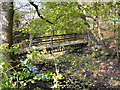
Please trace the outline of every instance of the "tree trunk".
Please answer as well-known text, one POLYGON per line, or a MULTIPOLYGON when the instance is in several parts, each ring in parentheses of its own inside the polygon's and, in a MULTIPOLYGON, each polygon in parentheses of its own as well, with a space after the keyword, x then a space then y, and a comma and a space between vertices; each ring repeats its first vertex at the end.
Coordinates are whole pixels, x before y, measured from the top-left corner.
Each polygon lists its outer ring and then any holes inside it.
POLYGON ((102 50, 104 55, 108 55, 109 53, 107 51, 106 45, 105 45, 101 31, 101 27, 100 29, 99 24, 98 17, 96 17, 96 21, 97 29, 99 37, 99 41, 101 45, 102 50))
MULTIPOLYGON (((103 37, 101 32, 102 32, 100 27, 99 24, 99 12, 95 9, 97 15, 95 19, 96 23, 96 27, 98 34, 98 39, 102 49, 104 55, 108 55, 108 52, 106 46, 104 42, 103 37)), ((95 2, 94 5, 98 3, 96 2, 95 2)))
MULTIPOLYGON (((1 24, 2 28, 0 30, 1 37, 0 40, 0 44, 8 43, 9 44, 8 48, 9 50, 13 43, 13 17, 14 13, 13 6, 13 2, 0 2, 0 6, 2 7, 1 10, 1 24)), ((11 52, 10 53, 4 52, 5 53, 0 55, 4 57, 6 61, 15 60, 14 54, 15 53, 11 52)))

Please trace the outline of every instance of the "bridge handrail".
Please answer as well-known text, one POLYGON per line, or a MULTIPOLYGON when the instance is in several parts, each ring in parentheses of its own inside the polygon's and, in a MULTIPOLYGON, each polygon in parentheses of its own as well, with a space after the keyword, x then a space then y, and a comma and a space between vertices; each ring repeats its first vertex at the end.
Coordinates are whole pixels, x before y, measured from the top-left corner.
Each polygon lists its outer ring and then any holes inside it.
MULTIPOLYGON (((55 35, 53 36, 54 37, 52 41, 53 41, 53 43, 65 42, 65 41, 72 41, 72 40, 76 40, 79 39, 80 36, 79 35, 82 33, 70 33, 70 34, 61 34, 61 35, 55 35), (61 37, 60 37, 61 36, 61 37), (78 36, 79 36, 79 37, 78 36)), ((51 43, 51 36, 35 37, 32 38, 32 45, 35 45, 35 44, 40 44, 40 45, 49 44, 51 43)), ((29 44, 30 43, 30 41, 26 42, 26 44, 29 44)), ((25 40, 25 37, 23 37, 23 39, 21 38, 21 40, 25 40)), ((28 40, 28 37, 27 37, 28 40)), ((19 38, 20 39, 20 38, 19 38)))

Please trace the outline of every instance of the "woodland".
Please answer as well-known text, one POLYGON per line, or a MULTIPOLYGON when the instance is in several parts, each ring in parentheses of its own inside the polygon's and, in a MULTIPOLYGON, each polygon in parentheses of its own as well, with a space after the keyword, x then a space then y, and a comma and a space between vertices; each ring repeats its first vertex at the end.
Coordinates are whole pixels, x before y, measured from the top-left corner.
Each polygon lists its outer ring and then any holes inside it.
POLYGON ((11 2, 0 2, 0 64, 0 90, 25 90, 23 89, 37 90, 46 89, 44 90, 55 89, 62 89, 75 90, 73 89, 83 90, 116 89, 120 90, 120 27, 120 2, 114 2, 116 1, 108 2, 80 2, 76 0, 72 2, 67 1, 65 2, 51 2, 28 0, 26 4, 18 3, 11 0, 11 2))

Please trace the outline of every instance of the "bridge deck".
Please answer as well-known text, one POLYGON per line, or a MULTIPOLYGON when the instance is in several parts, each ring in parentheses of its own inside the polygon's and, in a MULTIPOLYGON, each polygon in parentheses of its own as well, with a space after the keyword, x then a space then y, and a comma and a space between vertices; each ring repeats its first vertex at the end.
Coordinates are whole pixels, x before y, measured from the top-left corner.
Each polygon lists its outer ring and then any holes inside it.
MULTIPOLYGON (((19 49, 16 54, 24 53, 30 51, 36 50, 40 50, 45 49, 52 48, 52 45, 43 45, 39 46, 33 46, 29 48, 27 47, 23 49, 19 49)), ((59 47, 62 47, 70 45, 82 44, 83 43, 84 44, 88 42, 86 41, 76 40, 78 41, 71 41, 62 43, 54 44, 53 43, 53 48, 61 46, 59 47)))

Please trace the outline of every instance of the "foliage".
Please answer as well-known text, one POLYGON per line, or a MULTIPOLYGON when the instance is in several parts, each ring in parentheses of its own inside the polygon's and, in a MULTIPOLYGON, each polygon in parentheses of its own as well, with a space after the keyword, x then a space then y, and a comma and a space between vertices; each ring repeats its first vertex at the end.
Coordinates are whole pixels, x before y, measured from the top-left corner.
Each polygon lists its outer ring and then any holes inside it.
MULTIPOLYGON (((64 78, 63 77, 62 73, 61 75, 60 73, 59 76, 56 76, 55 72, 51 71, 48 70, 44 71, 41 70, 37 72, 33 69, 37 68, 33 66, 36 64, 33 62, 37 61, 41 62, 43 61, 39 58, 42 58, 42 54, 43 55, 48 52, 46 50, 42 50, 44 51, 40 53, 39 51, 33 51, 31 54, 30 52, 26 55, 26 59, 22 60, 18 65, 12 66, 11 66, 9 62, 14 61, 10 60, 12 61, 6 61, 5 58, 0 57, 0 77, 3 77, 1 78, 0 78, 1 82, 0 80, 0 87, 1 89, 6 88, 4 89, 10 88, 14 88, 21 89, 25 88, 26 85, 31 82, 31 83, 35 83, 36 80, 41 80, 45 81, 54 80, 54 82, 59 82, 56 80, 64 78), (34 73, 39 73, 37 74, 34 73)), ((6 51, 6 52, 11 53, 7 51, 9 51, 8 48, 8 44, 2 44, 1 47, 1 53, 6 51)), ((18 48, 14 44, 13 49, 18 48)), ((12 48, 10 51, 13 51, 12 48)), ((37 69, 39 69, 38 67, 37 69)), ((15 61, 14 62, 15 64, 15 61)))
POLYGON ((99 53, 97 52, 93 52, 92 55, 92 57, 98 57, 99 55, 99 53))
MULTIPOLYGON (((67 54, 56 58, 55 61, 57 61, 57 66, 59 69, 59 73, 57 76, 57 70, 49 70, 48 68, 44 68, 46 70, 43 70, 43 69, 44 65, 39 65, 39 67, 42 67, 36 75, 32 69, 37 68, 38 70, 37 66, 31 68, 30 66, 32 66, 36 64, 35 62, 45 64, 50 62, 43 60, 43 56, 48 52, 45 50, 42 52, 33 50, 35 51, 32 52, 28 52, 24 58, 20 58, 22 62, 17 65, 13 66, 12 67, 9 63, 14 61, 6 61, 5 57, 1 57, 0 60, 0 78, 0 88, 19 88, 21 89, 25 87, 29 82, 34 83, 35 83, 36 80, 40 80, 47 81, 53 80, 54 84, 53 88, 58 86, 64 88, 64 87, 71 88, 75 87, 78 88, 83 88, 85 85, 90 86, 94 86, 94 79, 90 80, 90 76, 92 76, 92 70, 97 69, 97 61, 99 61, 95 58, 99 56, 99 51, 96 51, 91 54, 92 57, 87 56, 79 54, 67 54), (74 71, 80 71, 79 76, 75 75, 74 71), (63 83, 59 80, 61 80, 65 81, 64 85, 61 84, 63 83)), ((87 28, 85 24, 85 23, 94 24, 92 25, 103 22, 109 22, 113 23, 114 27, 114 33, 116 36, 118 31, 116 29, 117 24, 117 20, 115 20, 116 16, 118 16, 118 15, 114 13, 117 12, 113 9, 116 8, 120 6, 120 4, 118 3, 111 2, 105 3, 93 3, 85 4, 81 5, 76 2, 61 2, 63 3, 46 2, 41 4, 45 7, 40 9, 43 16, 48 20, 49 20, 55 24, 52 25, 46 22, 42 19, 40 18, 30 19, 28 20, 28 24, 26 24, 16 30, 26 34, 30 34, 33 37, 38 35, 39 36, 51 35, 52 34, 54 29, 55 29, 55 33, 53 34, 62 34, 78 32, 82 32, 86 33, 87 32, 87 28), (87 16, 88 14, 89 16, 92 20, 86 20, 82 18, 80 17, 82 17, 86 18, 87 16), (97 20, 98 18, 98 21, 94 21, 97 20), (113 18, 113 20, 110 19, 113 18)), ((0 48, 1 49, 1 53, 9 53, 13 52, 17 53, 17 49, 21 49, 23 43, 28 41, 29 40, 23 41, 22 39, 22 42, 15 44, 9 50, 8 48, 8 44, 2 44, 0 48)), ((23 16, 21 12, 17 11, 16 10, 15 19, 15 20, 19 19, 23 16)), ((96 29, 92 30, 96 35, 97 38, 99 33, 98 30, 96 26, 96 29)), ((71 52, 74 48, 68 47, 68 48, 71 52)), ((51 60, 53 64, 53 66, 55 65, 54 60, 51 60)), ((100 29, 102 27, 101 23, 100 25, 100 29)), ((107 31, 106 28, 105 31, 107 31)), ((116 38, 115 41, 116 43, 116 38)))
MULTIPOLYGON (((13 66, 10 64, 12 60, 10 61, 6 61, 6 58, 5 57, 1 57, 0 60, 0 78, 1 76, 0 80, 1 78, 0 84, 0 88, 7 88, 5 89, 10 88, 21 88, 25 86, 28 82, 33 81, 30 79, 24 80, 24 79, 29 77, 33 75, 33 73, 32 75, 29 69, 25 67, 26 66, 20 63, 17 65, 13 66)), ((4 51, 5 53, 5 51, 9 51, 7 47, 8 47, 8 44, 2 44, 1 46, 1 50, 0 51, 4 51)), ((9 53, 11 52, 6 52, 9 53)))
POLYGON ((16 10, 15 9, 14 16, 14 21, 21 20, 24 16, 24 15, 28 13, 22 11, 16 10))
MULTIPOLYGON (((64 65, 67 66, 69 66, 61 63, 70 63, 69 65, 70 69, 74 69, 75 70, 80 69, 81 71, 85 70, 89 70, 96 69, 94 61, 94 59, 87 58, 81 55, 75 54, 67 54, 61 57, 61 56, 56 59, 60 67, 62 67, 63 68, 59 71, 63 73, 59 73, 58 76, 57 76, 55 71, 47 70, 46 71, 42 70, 38 71, 41 73, 36 72, 39 74, 32 73, 34 67, 31 68, 30 66, 33 66, 33 63, 37 61, 45 63, 47 63, 47 61, 42 61, 44 60, 40 59, 45 53, 47 53, 45 49, 44 51, 40 53, 39 51, 33 51, 31 54, 30 52, 26 55, 26 59, 24 61, 20 61, 23 62, 19 64, 13 67, 14 66, 10 66, 9 62, 7 62, 3 59, 1 59, 1 63, 0 65, 1 71, 0 73, 2 77, 4 77, 4 79, 2 79, 0 83, 1 83, 1 88, 7 88, 5 87, 12 88, 24 88, 29 82, 34 83, 35 83, 36 80, 42 80, 47 81, 52 80, 56 83, 57 81, 58 85, 56 85, 59 87, 63 87, 63 86, 59 80, 63 80, 65 75, 65 78, 68 73, 73 73, 70 70, 66 71, 64 67, 64 65), (91 62, 92 59, 92 64, 91 62), (62 64, 59 64, 60 63, 62 64), (12 72, 9 72, 10 71, 12 72)), ((86 74, 79 77, 80 81, 84 81, 83 84, 89 85, 89 84, 91 85, 88 80, 87 74, 86 74)), ((69 82, 73 81, 76 76, 74 74, 70 76, 71 78, 70 80, 67 76, 69 82)), ((3 48, 7 50, 7 46, 6 44, 1 46, 3 47, 3 48)), ((67 81, 65 86, 69 87, 67 81)), ((57 86, 55 85, 57 84, 54 84, 53 88, 57 86)))
POLYGON ((49 30, 51 26, 48 25, 50 24, 46 25, 46 22, 38 18, 35 19, 30 19, 26 22, 29 24, 24 24, 26 25, 22 27, 17 29, 17 31, 22 31, 22 33, 28 33, 32 35, 32 37, 36 35, 42 36, 40 35, 45 35, 46 32, 49 32, 49 30))
POLYGON ((47 20, 49 20, 55 24, 53 25, 52 25, 46 22, 40 18, 36 18, 30 19, 26 22, 29 24, 26 24, 22 27, 16 30, 18 31, 22 31, 24 33, 28 33, 33 35, 31 36, 37 35, 42 36, 51 35, 52 31, 53 33, 54 28, 56 29, 55 34, 64 34, 77 32, 81 33, 79 32, 84 32, 85 34, 86 30, 86 26, 84 24, 85 21, 83 20, 79 14, 80 14, 80 11, 77 9, 76 11, 76 5, 75 7, 74 3, 70 4, 69 3, 67 7, 66 8, 67 3, 53 3, 51 2, 47 3, 43 3, 43 7, 44 7, 46 8, 41 8, 40 10, 41 12, 47 20), (70 6, 71 8, 68 7, 70 6))
POLYGON ((65 2, 61 3, 57 2, 59 3, 50 2, 50 3, 47 2, 42 4, 45 6, 45 9, 41 10, 43 14, 45 17, 46 18, 49 20, 50 20, 55 23, 56 27, 56 34, 63 34, 76 32, 80 32, 85 31, 85 29, 84 20, 81 19, 80 12, 77 8, 76 10, 76 6, 73 4, 75 3, 71 4, 65 2))
POLYGON ((66 84, 65 84, 67 88, 86 88, 83 86, 87 86, 89 87, 94 86, 94 82, 92 81, 95 79, 92 79, 91 81, 90 76, 92 76, 93 72, 92 74, 92 70, 96 69, 96 70, 98 69, 96 65, 97 65, 97 62, 98 60, 91 57, 91 58, 85 56, 81 54, 77 54, 75 53, 73 54, 68 54, 61 56, 57 58, 59 65, 60 69, 61 67, 61 72, 65 74, 64 75, 67 79, 66 84), (74 72, 77 72, 80 71, 79 74, 78 76, 77 73, 75 74, 74 72), (76 84, 80 83, 79 84, 79 85, 76 84), (67 66, 69 67, 66 67, 67 66), (70 83, 72 84, 69 84, 70 83))

